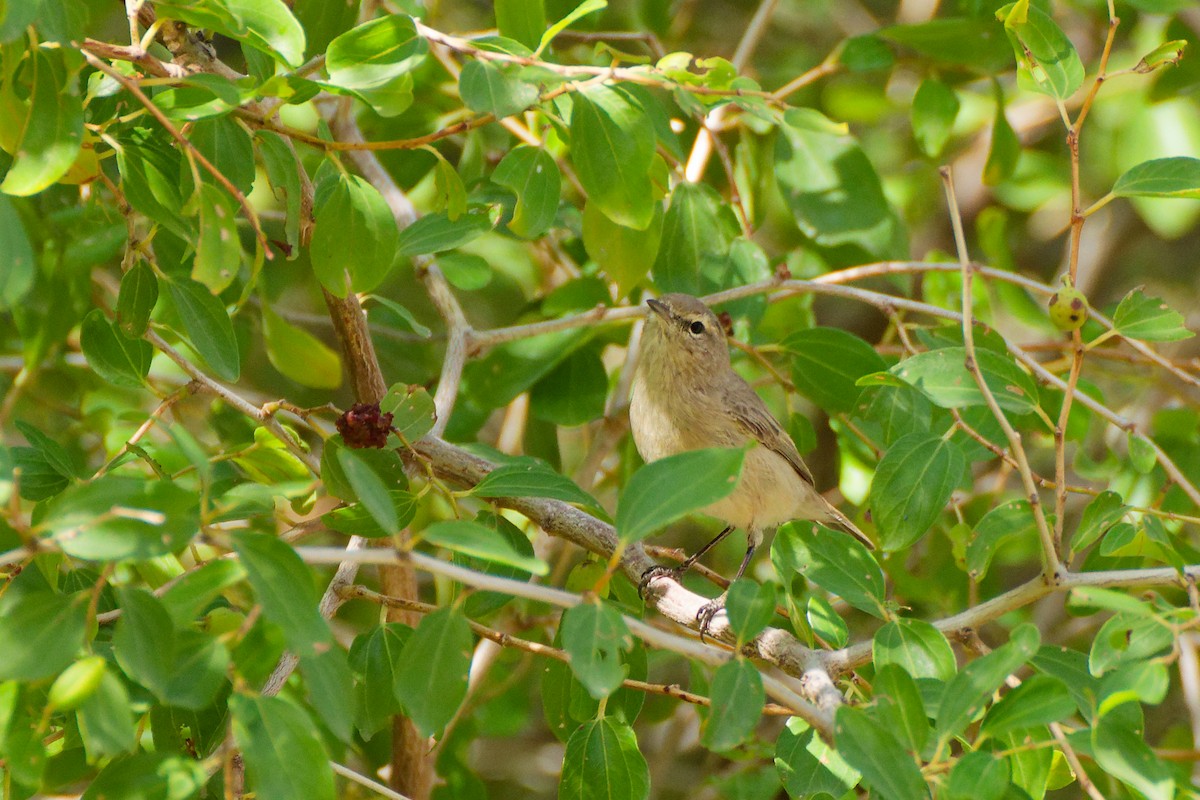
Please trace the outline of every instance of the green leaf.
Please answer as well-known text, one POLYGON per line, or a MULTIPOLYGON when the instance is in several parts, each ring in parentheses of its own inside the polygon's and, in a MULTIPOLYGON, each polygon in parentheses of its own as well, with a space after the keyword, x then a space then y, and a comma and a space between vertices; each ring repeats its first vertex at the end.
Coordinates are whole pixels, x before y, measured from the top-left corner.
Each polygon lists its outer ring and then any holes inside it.
POLYGON ((265 617, 282 629, 288 648, 303 658, 313 655, 333 645, 333 637, 326 622, 318 611, 318 597, 310 572, 293 549, 277 538, 262 533, 242 532, 234 535, 234 545, 265 617))
POLYGON ((951 88, 937 78, 925 78, 917 89, 912 102, 912 124, 914 137, 921 151, 930 158, 938 158, 950 134, 960 106, 957 96, 951 88))
POLYGON ((352 679, 344 651, 337 646, 327 623, 318 610, 318 596, 310 572, 293 549, 283 542, 269 535, 247 532, 234 535, 234 545, 265 617, 282 629, 289 650, 299 656, 301 672, 308 687, 310 701, 332 732, 347 743, 351 737, 352 679))
POLYGON ((725 608, 729 624, 740 643, 751 641, 771 622, 775 614, 775 592, 772 584, 759 584, 747 577, 735 581, 728 587, 725 608))
POLYGON ((342 366, 340 356, 320 340, 307 331, 289 323, 273 311, 264 299, 260 304, 263 323, 263 336, 268 358, 273 366, 282 374, 301 385, 321 389, 336 389, 342 383, 342 366))
POLYGON ((154 105, 160 108, 169 119, 180 122, 192 122, 226 114, 243 102, 241 93, 236 85, 228 78, 207 73, 198 73, 182 80, 173 86, 157 93, 152 97, 154 105))
POLYGON ((0 272, 0 310, 6 311, 15 307, 26 295, 32 287, 35 273, 34 253, 20 216, 12 202, 6 197, 0 195, 0 262, 6 263, 6 269, 0 272))
POLYGON ((118 663, 127 675, 153 692, 164 701, 168 701, 167 688, 173 673, 176 631, 169 614, 157 598, 141 588, 121 588, 120 593, 122 612, 113 635, 113 651, 118 663))
POLYGON ((912 676, 899 665, 890 664, 877 668, 873 684, 876 717, 899 738, 903 746, 912 754, 918 755, 922 752, 929 737, 930 727, 918 685, 912 676))
POLYGON ((355 640, 350 650, 350 662, 359 679, 356 683, 356 724, 361 735, 368 740, 390 722, 392 716, 402 711, 394 693, 395 669, 398 665, 403 646, 411 632, 410 628, 397 623, 376 625, 370 632, 359 635, 355 640))
POLYGON ((353 677, 350 671, 345 651, 336 646, 300 659, 299 669, 307 688, 309 701, 330 731, 344 743, 352 742, 353 726, 353 677))
POLYGON ((723 277, 731 244, 737 233, 736 220, 731 219, 729 210, 715 190, 706 184, 685 182, 677 185, 672 192, 670 204, 663 219, 661 242, 653 270, 656 285, 664 291, 701 294, 711 288, 723 288, 723 277), (720 271, 714 280, 713 269, 720 271))
POLYGON ((775 145, 775 174, 786 201, 801 231, 821 247, 855 246, 867 259, 907 258, 908 245, 902 222, 885 197, 881 181, 868 157, 852 137, 830 130, 827 125, 815 126, 805 109, 793 109, 785 114, 786 125, 782 126, 775 145))
POLYGON ((1028 501, 1022 500, 1011 500, 995 507, 982 517, 976 525, 967 548, 966 560, 968 569, 976 580, 982 579, 987 573, 993 557, 998 548, 1011 539, 1037 536, 1037 524, 1028 501))
POLYGON ((886 623, 875 634, 873 640, 873 659, 878 669, 894 663, 915 678, 932 678, 945 682, 952 679, 956 671, 956 661, 952 650, 945 636, 931 624, 922 620, 898 617, 886 623))
POLYGON ((855 413, 879 424, 884 432, 883 444, 890 446, 904 436, 912 433, 927 432, 931 429, 932 404, 925 395, 912 387, 902 384, 895 386, 881 386, 875 389, 865 412, 859 409, 855 413))
POLYGON ((743 658, 734 658, 721 665, 714 675, 710 690, 712 702, 709 715, 702 730, 701 740, 706 748, 718 752, 730 750, 744 743, 753 733, 761 717, 765 695, 761 675, 751 662, 743 658))
POLYGON ((1009 761, 1004 758, 999 758, 984 749, 964 754, 953 767, 946 790, 948 800, 1001 800, 1011 785, 1009 761))
POLYGON ((656 203, 650 179, 650 167, 654 154, 655 140, 651 124, 640 104, 630 94, 610 87, 598 86, 574 94, 571 121, 571 155, 579 178, 591 202, 596 204, 613 222, 642 231, 652 222, 656 203))
POLYGON ((822 596, 813 594, 807 600, 805 617, 814 634, 833 648, 844 647, 848 641, 849 632, 846 623, 833 607, 831 603, 822 596))
POLYGON ((208 288, 213 294, 218 294, 230 285, 239 272, 242 252, 237 229, 237 207, 227 191, 211 184, 202 183, 198 186, 194 205, 198 211, 196 252, 191 277, 208 288))
POLYGON ((414 333, 423 338, 429 338, 432 334, 432 330, 419 322, 407 308, 387 298, 376 295, 367 295, 364 300, 368 298, 377 302, 401 319, 406 327, 414 333))
POLYGON ((585 723, 570 736, 564 753, 558 795, 559 800, 645 800, 649 797, 650 779, 648 765, 638 747, 636 736, 631 727, 610 716, 585 723))
POLYGON ((229 699, 234 739, 245 757, 250 786, 262 800, 305 797, 314 800, 335 800, 333 775, 325 748, 311 719, 301 709, 285 698, 235 694, 229 699))
POLYGON ((448 520, 434 523, 421 532, 421 538, 431 544, 489 562, 511 566, 538 576, 548 575, 549 566, 545 561, 518 551, 499 531, 479 523, 468 520, 448 520))
POLYGON ((208 779, 208 775, 201 764, 189 757, 146 752, 117 758, 107 763, 83 793, 81 800, 106 800, 119 797, 131 800, 189 800, 198 796, 208 779))
POLYGON ((1170 676, 1165 664, 1154 662, 1134 662, 1105 673, 1100 684, 1100 702, 1097 709, 1097 714, 1102 716, 1123 703, 1135 702, 1156 705, 1164 700, 1170 687, 1170 676))
POLYGON ((189 343, 220 378, 229 381, 236 381, 240 375, 240 355, 231 320, 222 301, 211 293, 207 287, 190 279, 173 277, 166 284, 169 296, 181 320, 189 343))
POLYGON ((101 561, 144 560, 181 550, 199 532, 199 499, 196 494, 168 481, 134 479, 109 474, 91 482, 75 486, 58 496, 47 507, 44 522, 46 528, 63 551, 76 558, 101 561))
POLYGON ((61 444, 25 421, 15 420, 14 425, 26 439, 59 474, 68 479, 75 479, 81 477, 82 470, 70 452, 61 444))
POLYGON ((1071 540, 1071 549, 1077 552, 1087 547, 1096 541, 1121 519, 1128 510, 1121 496, 1115 492, 1106 490, 1092 499, 1084 510, 1078 526, 1071 540))
POLYGON ((114 636, 114 653, 125 672, 149 689, 166 704, 177 707, 198 710, 208 707, 227 684, 226 674, 229 666, 229 655, 224 645, 211 636, 189 628, 175 629, 168 613, 159 600, 141 589, 122 589, 121 596, 123 613, 114 636))
POLYGON ((261 159, 266 171, 275 199, 283 203, 286 215, 284 230, 286 244, 291 248, 288 260, 299 256, 302 191, 301 174, 304 168, 287 142, 280 134, 265 130, 260 130, 255 133, 261 159))
POLYGON ((508 497, 544 497, 598 508, 598 503, 569 478, 557 472, 542 462, 526 462, 499 467, 486 475, 471 492, 476 496, 485 498, 508 497))
POLYGON ((1104 770, 1151 800, 1169 800, 1175 796, 1175 780, 1169 767, 1160 760, 1146 743, 1139 731, 1133 730, 1113 715, 1103 715, 1091 729, 1091 745, 1097 764, 1104 770))
POLYGON ((117 324, 124 336, 137 338, 142 336, 147 329, 150 317, 159 295, 158 281, 152 268, 143 261, 139 261, 125 273, 121 281, 117 304, 117 324))
MULTIPOLYGON (((350 535, 362 536, 368 538, 384 538, 392 535, 381 527, 362 504, 355 504, 328 512, 322 516, 323 523, 331 529, 350 535)), ((387 491, 388 499, 397 514, 397 527, 402 528, 410 523, 415 516, 418 506, 416 497, 410 492, 398 489, 387 491)))
POLYGON ((42 0, 31 0, 25 3, 7 2, 7 8, 0 4, 0 43, 6 44, 20 37, 24 36, 26 28, 35 22, 41 9, 42 0))
POLYGON ((776 535, 776 547, 790 548, 794 555, 789 559, 805 577, 840 597, 852 606, 882 619, 888 616, 884 603, 885 585, 882 571, 863 545, 851 536, 831 531, 814 523, 797 521, 781 526, 776 535))
POLYGON ((1164 66, 1178 66, 1189 43, 1186 39, 1180 39, 1164 42, 1145 55, 1133 69, 1140 74, 1146 74, 1164 66))
POLYGON ((244 42, 254 48, 279 57, 291 67, 299 67, 304 57, 306 43, 304 30, 283 0, 160 0, 155 5, 160 17, 178 19, 196 27, 214 30, 244 42))
POLYGON ((477 291, 489 285, 493 277, 493 270, 483 257, 467 253, 451 253, 443 253, 438 259, 438 264, 447 281, 456 288, 466 291, 477 291))
MULTIPOLYGON (((966 352, 964 347, 945 347, 915 355, 902 361, 890 370, 892 374, 923 392, 938 406, 944 408, 960 408, 986 404, 986 400, 973 376, 966 366, 966 352)), ((1017 413, 1030 413, 1038 402, 1038 392, 1033 379, 1010 358, 990 350, 977 349, 976 361, 983 378, 1001 409, 1017 413)))
POLYGON ((314 217, 315 226, 310 247, 310 256, 315 274, 324 287, 338 297, 345 297, 348 291, 366 292, 376 287, 390 272, 400 243, 396 222, 385 200, 376 188, 361 177, 339 173, 331 179, 318 185, 315 202, 314 217))
POLYGON ((997 703, 990 708, 980 729, 980 735, 995 736, 1012 731, 1056 722, 1075 712, 1075 704, 1065 684, 1057 678, 1047 675, 1033 675, 1011 690, 997 703))
POLYGON ((452 608, 442 608, 424 617, 404 646, 395 675, 394 691, 406 711, 423 735, 431 735, 443 729, 454 715, 466 695, 468 674, 473 639, 469 625, 460 612, 452 608))
POLYGON ((982 177, 983 183, 988 186, 994 186, 1011 177, 1015 171, 1021 154, 1021 144, 1006 116, 1003 90, 998 82, 994 82, 994 92, 996 108, 988 154, 982 177))
POLYGON ((89 759, 96 760, 103 756, 113 756, 132 751, 136 746, 134 722, 128 693, 122 680, 110 671, 106 671, 96 692, 84 701, 77 714, 79 729, 89 759))
POLYGON ((55 468, 41 451, 31 447, 15 447, 7 452, 11 459, 5 464, 4 451, 0 450, 0 475, 6 487, 6 493, 11 494, 11 488, 14 483, 13 474, 15 470, 20 469, 20 497, 35 502, 41 501, 60 493, 70 484, 70 480, 55 468))
POLYGON ((1151 617, 1156 613, 1150 604, 1138 598, 1121 591, 1094 586, 1080 586, 1072 589, 1068 596, 1068 606, 1074 614, 1085 615, 1093 613, 1100 609, 1144 617, 1151 617))
POLYGON ((429 49, 428 42, 416 32, 412 18, 402 14, 390 14, 360 25, 336 37, 328 47, 326 61, 330 83, 358 94, 382 116, 391 117, 402 113, 412 102, 412 78, 409 73, 422 63, 429 49))
POLYGON ((568 654, 572 671, 591 696, 598 700, 607 697, 620 687, 625 677, 626 669, 621 660, 621 653, 632 649, 633 639, 620 613, 612 607, 600 601, 583 603, 564 611, 560 625, 560 637, 564 651, 568 654))
POLYGON ((864 34, 847 38, 844 43, 838 56, 838 61, 849 70, 859 72, 890 68, 895 62, 895 57, 890 48, 879 38, 873 34, 864 34))
POLYGON ((584 0, 563 18, 549 27, 542 36, 534 55, 540 55, 561 32, 583 17, 606 8, 608 0, 584 0))
POLYGON ((891 26, 878 30, 878 35, 941 62, 957 65, 986 74, 996 73, 1011 65, 1011 50, 999 32, 999 27, 985 18, 971 17, 947 17, 916 24, 891 26))
POLYGON ((1144 295, 1140 289, 1134 289, 1123 298, 1113 316, 1113 327, 1123 336, 1144 341, 1176 341, 1193 337, 1195 333, 1185 328, 1183 315, 1172 309, 1161 299, 1144 295))
POLYGON ((1140 434, 1130 432, 1127 436, 1129 458, 1131 464, 1137 472, 1145 475, 1150 473, 1157 464, 1157 453, 1150 439, 1140 434))
MULTIPOLYGON (((247 129, 229 116, 225 116, 199 121, 192 125, 189 139, 199 152, 207 158, 234 186, 245 194, 250 194, 256 174, 252 139, 247 129)), ((214 178, 205 172, 200 172, 202 182, 224 194, 227 190, 219 188, 214 178)), ((188 205, 204 200, 201 194, 192 198, 188 205)), ((232 199, 227 199, 226 203, 233 209, 232 199)))
POLYGON ((399 517, 389 494, 390 488, 388 484, 356 450, 347 448, 338 448, 337 459, 349 484, 358 500, 385 533, 393 535, 399 532, 399 517))
POLYGON ((1173 638, 1170 626, 1165 621, 1140 613, 1121 612, 1108 619, 1095 634, 1089 656, 1088 667, 1092 676, 1100 676, 1112 669, 1162 656, 1172 649, 1173 638))
POLYGON ((452 221, 445 212, 425 215, 399 233, 396 256, 403 258, 441 252, 458 248, 494 228, 494 221, 485 206, 474 205, 468 207, 467 212, 452 221))
POLYGON ((545 28, 545 19, 544 0, 496 0, 494 7, 500 35, 517 41, 531 48, 536 47, 545 28))
POLYGON ((520 80, 513 68, 504 69, 490 62, 472 59, 463 66, 459 78, 459 92, 466 106, 477 113, 491 113, 497 120, 518 114, 538 101, 539 94, 537 86, 520 80))
POLYGON ((901 438, 890 447, 877 467, 871 486, 869 504, 881 538, 884 551, 889 552, 906 548, 921 538, 938 519, 964 473, 966 460, 958 446, 952 442, 930 434, 914 433, 901 438))
POLYGON ((390 388, 381 403, 381 410, 385 413, 394 413, 393 424, 396 434, 408 442, 416 442, 430 430, 436 421, 436 409, 433 399, 423 387, 407 387, 400 383, 390 388))
POLYGON ((1050 16, 1025 0, 1021 0, 997 10, 996 18, 1002 20, 1018 62, 1022 69, 1020 77, 1027 80, 1026 85, 1035 91, 1063 100, 1073 95, 1083 82, 1084 70, 1081 60, 1071 42, 1050 16))
POLYGON ((605 413, 605 407, 608 391, 608 375, 598 349, 585 346, 573 352, 534 386, 530 393, 530 409, 534 416, 561 426, 578 426, 602 418, 605 413))
POLYGON ((31 591, 18 594, 11 593, 0 602, 0 680, 34 681, 57 674, 69 665, 84 642, 87 623, 87 594, 72 596, 45 591, 31 591))
POLYGON ((792 378, 797 390, 825 409, 836 412, 848 412, 854 409, 862 390, 856 383, 860 377, 887 369, 885 362, 867 342, 848 332, 834 328, 816 327, 795 332, 781 342, 781 346, 792 355, 792 378))
POLYGON ((858 783, 861 777, 857 770, 847 764, 837 750, 828 745, 807 723, 797 717, 790 717, 777 739, 774 762, 789 797, 802 800, 826 794, 835 797, 842 797, 858 783))
POLYGON ((154 353, 153 345, 141 339, 130 339, 119 332, 100 309, 92 309, 83 320, 80 329, 80 346, 91 369, 103 379, 115 385, 132 388, 141 388, 149 371, 154 353))
POLYGON ((182 239, 190 240, 194 235, 191 223, 183 219, 182 212, 184 200, 180 183, 181 157, 172 140, 163 133, 136 127, 120 139, 121 148, 117 151, 117 162, 121 178, 121 187, 129 203, 136 209, 182 239))
POLYGON ((864 781, 882 796, 894 800, 920 800, 929 796, 929 791, 917 765, 892 732, 874 720, 862 709, 844 705, 837 709, 835 733, 838 751, 848 764, 861 772, 864 781))
POLYGON ((600 209, 599 204, 588 202, 583 211, 583 240, 587 254, 617 286, 619 295, 626 296, 645 278, 655 264, 662 238, 664 218, 660 204, 655 204, 650 224, 640 231, 614 222, 600 209))
POLYGON ((82 151, 84 115, 75 77, 82 62, 76 53, 63 49, 37 47, 32 52, 25 68, 33 73, 28 97, 29 113, 14 152, 14 161, 0 185, 0 191, 10 195, 26 196, 38 193, 55 183, 67 173, 82 151))
MULTIPOLYGON (((561 196, 561 175, 557 164, 544 148, 520 145, 507 153, 497 166, 491 177, 492 181, 511 190, 518 199, 509 228, 514 234, 527 239, 538 238, 550 228, 556 216, 561 196)), ((468 64, 481 63, 473 61, 468 64)))
POLYGON ((246 579, 246 574, 241 564, 234 560, 223 559, 211 561, 204 565, 180 575, 161 596, 161 601, 177 626, 187 626, 208 607, 210 603, 230 587, 246 579))
POLYGON ((1111 192, 1116 197, 1155 197, 1200 198, 1200 159, 1185 157, 1174 157, 1149 160, 1136 165, 1119 176, 1111 192))
POLYGON ((964 666, 945 687, 937 716, 937 728, 940 736, 953 736, 961 732, 987 703, 993 692, 1001 686, 1007 677, 1021 667, 1037 652, 1039 641, 1038 630, 1031 624, 1023 624, 1012 632, 1010 641, 1004 645, 964 666))
POLYGON ((616 518, 617 531, 624 543, 637 542, 687 514, 700 510, 726 497, 736 488, 745 452, 740 449, 708 449, 685 452, 655 461, 640 468, 629 480, 619 499, 616 518))

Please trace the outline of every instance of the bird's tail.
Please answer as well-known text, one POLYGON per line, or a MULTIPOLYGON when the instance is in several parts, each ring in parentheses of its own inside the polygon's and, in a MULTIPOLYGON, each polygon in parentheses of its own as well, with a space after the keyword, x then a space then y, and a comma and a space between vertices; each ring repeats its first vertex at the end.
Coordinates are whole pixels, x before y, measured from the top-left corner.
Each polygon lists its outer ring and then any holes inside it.
POLYGON ((876 546, 849 518, 836 508, 828 504, 828 512, 830 520, 838 527, 855 538, 870 550, 875 550, 876 546))

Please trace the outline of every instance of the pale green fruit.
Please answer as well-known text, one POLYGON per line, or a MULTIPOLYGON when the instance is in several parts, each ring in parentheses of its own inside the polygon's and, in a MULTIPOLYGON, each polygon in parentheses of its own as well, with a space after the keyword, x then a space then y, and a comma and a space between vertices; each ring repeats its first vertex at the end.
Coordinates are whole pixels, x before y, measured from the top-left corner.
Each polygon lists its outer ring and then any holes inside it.
POLYGON ((1066 332, 1078 330, 1087 321, 1089 307, 1085 295, 1079 290, 1073 286, 1066 284, 1050 298, 1048 306, 1050 319, 1059 330, 1066 332))

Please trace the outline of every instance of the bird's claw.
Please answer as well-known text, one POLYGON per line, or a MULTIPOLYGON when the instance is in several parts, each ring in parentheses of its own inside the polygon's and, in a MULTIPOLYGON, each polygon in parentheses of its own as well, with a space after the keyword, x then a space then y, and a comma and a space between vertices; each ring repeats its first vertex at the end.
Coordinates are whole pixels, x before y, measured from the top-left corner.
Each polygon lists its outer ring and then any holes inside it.
POLYGON ((676 567, 668 567, 660 565, 655 565, 645 570, 642 575, 638 585, 638 590, 639 598, 644 599, 650 583, 657 578, 663 577, 667 577, 679 583, 683 572, 676 567))
POLYGON ((724 607, 724 594, 722 596, 709 601, 702 605, 696 613, 696 619, 701 640, 702 641, 709 632, 712 622, 715 617, 724 607))

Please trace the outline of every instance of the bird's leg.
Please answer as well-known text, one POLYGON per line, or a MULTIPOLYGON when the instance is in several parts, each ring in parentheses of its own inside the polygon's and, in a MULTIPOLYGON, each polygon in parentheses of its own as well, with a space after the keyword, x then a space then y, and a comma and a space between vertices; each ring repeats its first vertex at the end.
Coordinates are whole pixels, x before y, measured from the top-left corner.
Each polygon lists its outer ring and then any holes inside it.
POLYGON ((727 526, 716 536, 696 552, 678 565, 673 567, 658 565, 648 568, 642 575, 638 588, 640 598, 644 596, 645 590, 653 579, 660 577, 669 577, 677 581, 702 557, 725 538, 734 530, 734 526, 727 526))
MULTIPOLYGON (((725 605, 727 590, 720 595, 701 606, 696 615, 696 619, 699 625, 699 630, 702 641, 703 640, 715 616, 725 605)), ((734 578, 734 582, 743 576, 758 544, 752 541, 748 546, 744 557, 734 578)))

